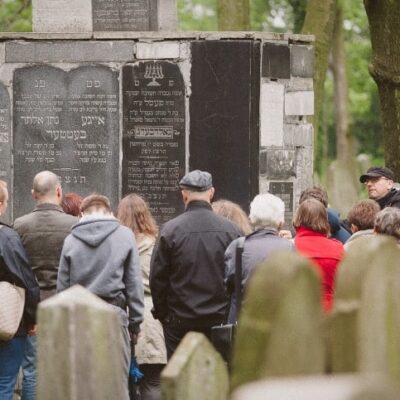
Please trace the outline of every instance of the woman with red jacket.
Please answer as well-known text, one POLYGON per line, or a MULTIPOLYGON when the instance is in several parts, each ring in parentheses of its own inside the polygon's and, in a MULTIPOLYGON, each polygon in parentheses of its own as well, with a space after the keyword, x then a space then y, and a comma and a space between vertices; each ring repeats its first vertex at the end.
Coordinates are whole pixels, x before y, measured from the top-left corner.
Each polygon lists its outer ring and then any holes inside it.
POLYGON ((295 242, 295 246, 298 252, 307 258, 320 270, 321 274, 323 293, 323 304, 325 311, 329 312, 332 308, 334 288, 335 276, 338 265, 343 257, 344 251, 342 243, 334 239, 329 239, 329 225, 326 208, 317 200, 310 198, 301 203, 294 217, 293 224, 296 231, 295 242))

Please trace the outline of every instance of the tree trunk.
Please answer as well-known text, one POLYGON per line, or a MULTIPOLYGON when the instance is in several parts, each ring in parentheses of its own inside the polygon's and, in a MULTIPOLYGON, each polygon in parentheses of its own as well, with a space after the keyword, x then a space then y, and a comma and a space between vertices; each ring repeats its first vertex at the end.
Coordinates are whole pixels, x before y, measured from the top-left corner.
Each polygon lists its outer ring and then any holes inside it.
POLYGON ((336 10, 335 20, 333 33, 332 50, 332 69, 334 80, 334 93, 335 113, 336 147, 337 159, 349 166, 353 163, 352 142, 349 130, 348 103, 348 84, 346 66, 346 57, 344 45, 343 30, 343 11, 341 2, 338 2, 336 10))
POLYGON ((369 21, 373 54, 370 66, 370 72, 372 76, 377 84, 379 93, 384 137, 384 142, 385 164, 394 171, 397 179, 400 179, 400 159, 399 155, 400 149, 400 40, 399 36, 400 28, 400 5, 399 1, 389 0, 363 0, 369 21))
POLYGON ((314 34, 316 38, 315 46, 314 81, 315 106, 313 122, 315 134, 317 138, 320 111, 323 101, 324 87, 324 83, 328 66, 328 60, 331 48, 334 21, 336 5, 336 0, 309 0, 307 4, 306 15, 302 31, 302 33, 309 34, 314 34))
POLYGON ((250 23, 249 0, 218 0, 217 4, 218 20, 218 31, 245 31, 250 30, 250 23))

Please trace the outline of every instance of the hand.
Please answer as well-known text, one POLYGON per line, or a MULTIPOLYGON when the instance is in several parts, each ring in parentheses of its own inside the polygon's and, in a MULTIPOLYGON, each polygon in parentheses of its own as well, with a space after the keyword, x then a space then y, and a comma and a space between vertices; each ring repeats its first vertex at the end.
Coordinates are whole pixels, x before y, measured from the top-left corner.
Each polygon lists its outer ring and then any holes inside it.
POLYGON ((288 230, 281 230, 278 232, 278 236, 281 238, 288 239, 292 239, 292 233, 288 230))
POLYGON ((36 324, 34 325, 28 326, 28 336, 35 336, 37 331, 37 326, 36 324))

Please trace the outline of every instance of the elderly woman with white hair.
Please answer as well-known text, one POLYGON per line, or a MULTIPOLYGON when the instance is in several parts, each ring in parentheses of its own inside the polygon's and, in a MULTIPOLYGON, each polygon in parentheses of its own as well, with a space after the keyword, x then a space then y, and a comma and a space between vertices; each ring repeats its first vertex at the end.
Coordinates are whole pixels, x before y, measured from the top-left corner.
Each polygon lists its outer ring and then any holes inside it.
POLYGON ((281 199, 271 194, 267 193, 257 195, 253 200, 250 206, 250 213, 249 218, 255 230, 249 235, 236 239, 230 244, 225 253, 225 280, 227 291, 230 296, 229 314, 227 320, 230 323, 235 323, 238 317, 235 290, 236 251, 239 246, 243 246, 242 261, 242 269, 241 290, 242 292, 249 277, 253 270, 257 265, 265 260, 275 251, 289 250, 294 250, 294 246, 291 240, 284 239, 279 237, 278 233, 284 223, 284 204, 281 199))

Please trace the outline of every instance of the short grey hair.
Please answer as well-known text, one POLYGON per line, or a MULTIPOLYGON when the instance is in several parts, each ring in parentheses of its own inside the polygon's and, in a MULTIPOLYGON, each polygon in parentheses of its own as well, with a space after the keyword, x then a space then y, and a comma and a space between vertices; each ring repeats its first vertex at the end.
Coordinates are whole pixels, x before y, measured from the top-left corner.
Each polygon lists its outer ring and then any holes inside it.
POLYGON ((284 212, 285 206, 283 201, 279 198, 269 193, 257 195, 253 200, 250 205, 250 213, 249 218, 255 229, 270 228, 277 229, 280 225, 284 223, 284 212))
POLYGON ((375 220, 374 229, 376 233, 380 234, 384 234, 392 236, 399 241, 400 239, 400 209, 393 207, 387 207, 377 213, 375 220))

